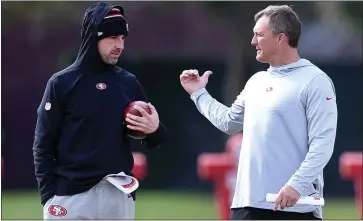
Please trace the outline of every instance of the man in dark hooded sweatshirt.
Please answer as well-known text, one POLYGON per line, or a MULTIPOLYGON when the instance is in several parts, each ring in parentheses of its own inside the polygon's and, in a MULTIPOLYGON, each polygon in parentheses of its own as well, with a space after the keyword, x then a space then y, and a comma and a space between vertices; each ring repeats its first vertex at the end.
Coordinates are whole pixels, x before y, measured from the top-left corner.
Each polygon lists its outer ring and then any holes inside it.
MULTIPOLYGON (((110 174, 124 174, 119 180, 128 178, 132 180, 131 184, 123 187, 127 189, 135 184, 131 172, 134 162, 128 138, 125 134, 125 122, 123 114, 126 107, 130 102, 138 100, 148 102, 140 84, 134 75, 116 66, 118 59, 124 48, 124 43, 129 31, 123 8, 119 6, 113 6, 106 3, 97 3, 86 10, 82 26, 81 34, 82 42, 76 61, 65 69, 53 75, 48 82, 40 105, 37 111, 38 115, 35 132, 33 151, 36 177, 43 207, 43 219, 134 219, 134 204, 135 192, 127 194, 105 179, 110 174)), ((153 105, 148 104, 152 111, 150 115, 140 107, 135 106, 142 114, 142 118, 130 114, 125 120, 136 126, 126 126, 130 129, 143 131, 148 136, 140 142, 150 148, 156 148, 164 142, 166 129, 159 121, 158 114, 153 105)))

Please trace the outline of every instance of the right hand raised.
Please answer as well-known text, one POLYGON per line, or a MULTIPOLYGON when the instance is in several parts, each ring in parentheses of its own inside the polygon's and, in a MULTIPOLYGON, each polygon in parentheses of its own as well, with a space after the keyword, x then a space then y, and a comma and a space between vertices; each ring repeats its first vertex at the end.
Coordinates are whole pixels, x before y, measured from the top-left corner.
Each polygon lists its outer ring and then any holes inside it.
POLYGON ((190 95, 196 91, 201 88, 205 88, 208 82, 208 80, 209 76, 213 73, 211 71, 207 71, 201 76, 199 76, 198 70, 192 69, 194 70, 184 70, 180 76, 180 80, 181 84, 183 87, 190 95))

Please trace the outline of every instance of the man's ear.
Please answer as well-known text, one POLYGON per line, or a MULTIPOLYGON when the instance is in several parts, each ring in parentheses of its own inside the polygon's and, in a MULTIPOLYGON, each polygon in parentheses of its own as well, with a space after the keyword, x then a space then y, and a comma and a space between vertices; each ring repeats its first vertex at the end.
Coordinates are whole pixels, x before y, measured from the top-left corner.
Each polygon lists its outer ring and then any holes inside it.
POLYGON ((286 33, 282 33, 278 34, 278 43, 280 44, 288 40, 286 35, 284 34, 286 33))

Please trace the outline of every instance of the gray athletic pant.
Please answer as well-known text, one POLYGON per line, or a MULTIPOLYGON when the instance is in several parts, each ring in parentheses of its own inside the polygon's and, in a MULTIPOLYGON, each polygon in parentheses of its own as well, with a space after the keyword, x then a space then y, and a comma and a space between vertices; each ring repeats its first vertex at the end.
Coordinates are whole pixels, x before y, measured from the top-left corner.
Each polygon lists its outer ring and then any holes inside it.
POLYGON ((96 185, 87 191, 79 194, 67 196, 55 196, 47 201, 43 208, 43 219, 63 219, 65 220, 74 219, 134 219, 135 213, 135 207, 133 199, 131 196, 124 193, 106 180, 102 180, 96 185))

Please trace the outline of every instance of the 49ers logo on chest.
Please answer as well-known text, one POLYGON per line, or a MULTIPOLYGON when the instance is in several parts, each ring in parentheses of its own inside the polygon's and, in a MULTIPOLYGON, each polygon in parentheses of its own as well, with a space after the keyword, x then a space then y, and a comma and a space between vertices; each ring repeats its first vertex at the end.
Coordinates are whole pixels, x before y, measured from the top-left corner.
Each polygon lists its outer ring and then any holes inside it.
POLYGON ((107 85, 103 83, 98 83, 97 85, 96 83, 96 88, 100 90, 103 90, 107 88, 107 85))
POLYGON ((48 209, 48 211, 51 215, 56 216, 65 216, 67 214, 67 210, 63 207, 59 205, 51 205, 48 209))

